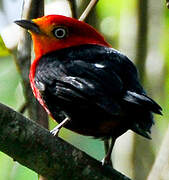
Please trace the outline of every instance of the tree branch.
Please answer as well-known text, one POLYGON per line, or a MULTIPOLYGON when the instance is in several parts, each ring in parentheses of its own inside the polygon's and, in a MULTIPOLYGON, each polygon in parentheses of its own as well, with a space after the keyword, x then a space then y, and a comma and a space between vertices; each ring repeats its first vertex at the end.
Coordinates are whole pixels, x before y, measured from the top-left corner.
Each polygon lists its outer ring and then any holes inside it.
MULTIPOLYGON (((46 113, 43 108, 42 108, 34 97, 30 86, 29 77, 29 72, 31 61, 31 38, 28 32, 23 29, 21 29, 21 37, 19 42, 17 51, 13 51, 14 57, 15 57, 15 61, 21 77, 23 86, 23 90, 26 102, 28 109, 29 117, 45 127, 48 128, 48 117, 46 113)), ((44 0, 27 0, 29 1, 24 1, 23 12, 22 17, 25 19, 31 19, 39 17, 43 15, 44 13, 44 0)))
MULTIPOLYGON (((31 90, 29 80, 29 72, 31 61, 31 40, 30 36, 27 31, 23 29, 21 30, 22 34, 20 41, 18 45, 18 50, 15 56, 15 60, 20 73, 22 79, 23 85, 24 94, 27 106, 26 108, 28 109, 29 117, 44 127, 48 129, 48 116, 44 109, 43 109, 34 97, 31 90)), ((24 3, 22 15, 22 18, 27 19, 32 19, 40 17, 44 15, 44 0, 25 0, 24 3)), ((46 179, 41 176, 40 176, 39 180, 44 180, 46 179)))
POLYGON ((168 172, 169 164, 168 165, 169 159, 169 126, 168 129, 164 139, 160 148, 160 150, 153 166, 151 171, 150 172, 150 173, 147 180, 156 180, 163 179, 162 176, 164 172, 165 169, 167 173, 168 172))
POLYGON ((169 0, 166 0, 166 5, 168 9, 169 7, 169 0))
MULTIPOLYGON (((165 169, 167 173, 168 172, 169 166, 169 147, 168 149, 169 145, 169 127, 168 125, 168 129, 164 138, 162 144, 160 148, 160 150, 154 164, 153 165, 153 166, 148 177, 148 180, 155 180, 162 179, 162 176, 164 172, 165 169)), ((169 0, 166 0, 166 4, 169 9, 169 0)))
POLYGON ((99 0, 91 0, 87 7, 82 14, 79 19, 81 21, 85 21, 85 20, 91 11, 95 6, 99 0))
POLYGON ((67 0, 69 4, 71 10, 72 16, 73 18, 77 18, 77 11, 76 0, 67 0))
MULTIPOLYGON (((147 54, 148 46, 147 41, 148 43, 148 12, 149 14, 148 1, 146 0, 140 0, 142 1, 138 1, 138 12, 137 16, 138 26, 137 32, 136 51, 136 66, 137 66, 142 84, 144 84, 146 80, 146 75, 145 66, 147 54)), ((134 133, 133 146, 133 151, 132 155, 134 171, 133 170, 134 179, 146 179, 148 175, 150 169, 153 163, 154 159, 154 154, 152 150, 152 146, 151 141, 146 140, 139 136, 135 134, 134 133), (144 168, 140 171, 140 166, 144 168), (142 150, 146 147, 146 151, 142 150)))
POLYGON ((0 150, 10 156, 15 160, 42 175, 50 180, 60 179, 61 180, 73 179, 88 180, 100 179, 101 180, 108 180, 112 179, 116 180, 130 180, 128 178, 117 171, 107 166, 104 167, 100 165, 102 164, 85 153, 79 150, 68 143, 59 138, 54 137, 49 131, 41 127, 34 122, 26 118, 20 114, 14 111, 8 107, 0 103, 0 150))
POLYGON ((148 30, 148 1, 146 0, 141 0, 143 1, 138 1, 138 14, 137 18, 138 22, 137 39, 136 46, 136 65, 139 71, 140 77, 141 82, 144 83, 145 79, 145 66, 147 54, 147 48, 148 30))

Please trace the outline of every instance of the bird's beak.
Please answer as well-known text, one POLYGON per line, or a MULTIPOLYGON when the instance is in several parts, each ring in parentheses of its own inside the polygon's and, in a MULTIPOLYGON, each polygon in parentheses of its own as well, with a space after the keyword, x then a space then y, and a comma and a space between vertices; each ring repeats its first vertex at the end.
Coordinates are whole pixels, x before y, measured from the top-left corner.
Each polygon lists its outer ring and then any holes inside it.
POLYGON ((41 33, 39 32, 41 32, 39 28, 33 21, 29 20, 19 20, 14 22, 16 23, 16 24, 26 29, 31 31, 32 32, 39 34, 41 33))

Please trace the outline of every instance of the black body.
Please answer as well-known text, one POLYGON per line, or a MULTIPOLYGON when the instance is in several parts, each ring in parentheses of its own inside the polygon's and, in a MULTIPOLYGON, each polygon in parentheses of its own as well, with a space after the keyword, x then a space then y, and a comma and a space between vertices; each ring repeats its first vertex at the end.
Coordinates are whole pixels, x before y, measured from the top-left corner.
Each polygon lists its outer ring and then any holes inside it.
POLYGON ((161 114, 161 107, 146 95, 145 92, 139 82, 136 68, 128 58, 117 51, 111 48, 95 45, 83 45, 64 49, 50 53, 42 57, 39 61, 36 69, 35 78, 35 84, 41 93, 42 98, 53 117, 57 122, 61 122, 65 117, 64 112, 72 119, 65 127, 81 134, 86 135, 93 136, 97 138, 108 138, 113 137, 115 138, 119 136, 129 129, 130 129, 145 137, 149 138, 150 129, 153 123, 153 119, 152 112, 161 114))

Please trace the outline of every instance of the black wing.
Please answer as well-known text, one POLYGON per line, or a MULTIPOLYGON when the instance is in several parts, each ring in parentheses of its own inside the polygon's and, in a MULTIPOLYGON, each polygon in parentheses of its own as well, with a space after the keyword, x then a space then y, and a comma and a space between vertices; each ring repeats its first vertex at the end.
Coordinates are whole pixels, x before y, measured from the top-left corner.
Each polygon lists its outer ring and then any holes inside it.
POLYGON ((102 61, 102 59, 98 60, 92 59, 93 62, 89 61, 84 61, 85 57, 89 55, 84 53, 84 57, 79 57, 75 54, 72 59, 69 53, 65 52, 68 56, 64 58, 65 54, 50 54, 44 57, 40 60, 36 70, 36 74, 35 79, 36 85, 39 90, 43 89, 39 86, 42 85, 46 88, 46 93, 53 95, 53 98, 56 97, 65 101, 80 105, 89 104, 89 103, 98 105, 106 111, 112 114, 112 115, 116 115, 120 113, 121 109, 118 101, 118 97, 122 95, 123 87, 123 83, 117 73, 110 68, 106 62, 108 60, 102 61))

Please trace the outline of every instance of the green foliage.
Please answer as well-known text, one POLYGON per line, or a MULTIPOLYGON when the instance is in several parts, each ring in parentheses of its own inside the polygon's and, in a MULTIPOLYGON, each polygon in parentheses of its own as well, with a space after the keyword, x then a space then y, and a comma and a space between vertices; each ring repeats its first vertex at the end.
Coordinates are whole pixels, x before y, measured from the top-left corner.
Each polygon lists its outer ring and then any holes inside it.
MULTIPOLYGON (((24 100, 20 83, 19 82, 19 76, 16 70, 16 68, 13 60, 12 57, 8 56, 6 57, 1 57, 0 60, 0 101, 11 106, 15 109, 18 109, 23 102, 24 100)), ((13 159, 3 153, 0 152, 0 180, 28 180, 32 179, 37 180, 37 174, 34 172, 23 166, 22 166, 16 162, 13 161, 13 159)))
POLYGON ((33 171, 25 167, 14 161, 9 157, 5 154, 1 152, 0 153, 0 180, 24 180, 22 179, 27 180, 38 180, 38 178, 37 174, 33 171))
POLYGON ((9 51, 6 47, 1 36, 0 37, 0 57, 8 56, 9 55, 9 51))

